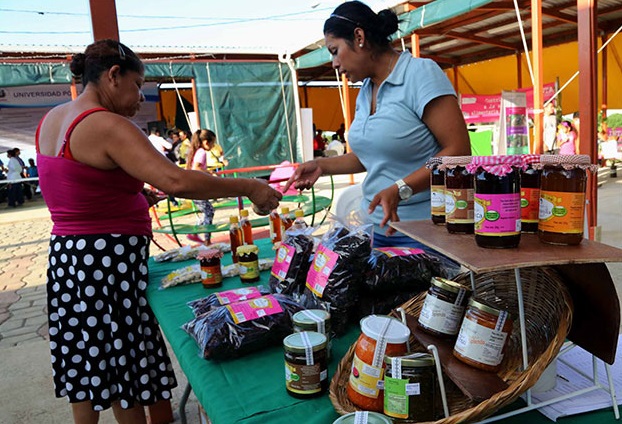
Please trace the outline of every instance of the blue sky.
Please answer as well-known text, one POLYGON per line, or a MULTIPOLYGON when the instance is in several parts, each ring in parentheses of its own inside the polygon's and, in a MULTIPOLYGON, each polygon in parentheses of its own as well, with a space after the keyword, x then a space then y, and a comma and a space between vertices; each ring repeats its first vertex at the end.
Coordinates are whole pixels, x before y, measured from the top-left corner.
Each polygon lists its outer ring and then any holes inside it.
MULTIPOLYGON (((233 52, 292 53, 323 38, 322 31, 323 22, 341 1, 295 0, 180 0, 176 1, 164 0, 116 0, 116 4, 121 41, 134 48, 168 51, 191 48, 198 52, 233 52)), ((45 50, 45 46, 68 46, 71 52, 81 51, 92 39, 89 4, 88 0, 0 0, 0 51, 28 51, 27 47, 37 46, 37 50, 45 50)), ((377 11, 398 3, 390 0, 367 0, 367 4, 377 11)))

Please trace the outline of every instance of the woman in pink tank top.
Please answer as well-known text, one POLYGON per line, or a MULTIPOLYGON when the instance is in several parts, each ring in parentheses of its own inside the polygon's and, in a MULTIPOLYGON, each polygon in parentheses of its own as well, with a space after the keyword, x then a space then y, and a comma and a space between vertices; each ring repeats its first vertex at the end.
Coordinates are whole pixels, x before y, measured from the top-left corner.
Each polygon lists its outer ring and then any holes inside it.
POLYGON ((275 210, 282 195, 259 179, 221 179, 204 172, 181 169, 155 150, 145 134, 128 119, 137 113, 144 99, 141 89, 144 82, 144 67, 137 55, 124 45, 114 40, 100 40, 88 46, 84 54, 75 54, 70 66, 73 74, 81 79, 85 89, 74 101, 53 108, 40 123, 36 136, 41 191, 49 207, 54 225, 51 234, 47 277, 49 332, 56 397, 66 397, 71 404, 75 422, 97 422, 101 411, 112 407, 118 422, 146 423, 144 406, 171 398, 171 390, 177 384, 156 319, 146 301, 147 265, 151 227, 147 201, 142 192, 145 182, 166 193, 179 197, 202 200, 221 197, 246 196, 262 210, 275 210))

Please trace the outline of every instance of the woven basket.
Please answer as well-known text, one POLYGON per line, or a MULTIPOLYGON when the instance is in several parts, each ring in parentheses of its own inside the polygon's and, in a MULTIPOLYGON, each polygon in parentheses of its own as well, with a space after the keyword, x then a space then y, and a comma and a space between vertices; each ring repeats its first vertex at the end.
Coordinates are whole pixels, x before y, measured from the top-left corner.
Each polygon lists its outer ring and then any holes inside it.
MULTIPOLYGON (((570 329, 573 309, 571 298, 559 275, 551 267, 535 267, 520 269, 523 293, 529 365, 527 369, 522 372, 522 357, 516 283, 514 270, 484 273, 475 277, 476 297, 504 307, 512 314, 514 321, 513 331, 508 340, 504 357, 498 376, 509 385, 506 389, 477 404, 472 401, 463 394, 452 381, 444 377, 449 407, 450 416, 435 422, 437 424, 448 424, 478 421, 492 414, 499 409, 511 403, 536 383, 544 370, 556 357, 570 329)), ((339 364, 330 386, 330 398, 337 412, 342 415, 359 409, 349 401, 346 393, 356 342, 350 348, 339 364)), ((401 306, 407 314, 418 317, 427 293, 422 293, 401 306)), ((470 273, 458 275, 454 280, 470 287, 470 273)), ((411 336, 411 351, 426 350, 411 336)))

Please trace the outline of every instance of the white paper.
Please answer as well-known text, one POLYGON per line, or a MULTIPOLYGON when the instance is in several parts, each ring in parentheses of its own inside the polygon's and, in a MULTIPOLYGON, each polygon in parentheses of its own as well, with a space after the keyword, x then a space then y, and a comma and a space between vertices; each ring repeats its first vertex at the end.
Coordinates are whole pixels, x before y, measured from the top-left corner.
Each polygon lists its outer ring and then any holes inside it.
MULTIPOLYGON (((558 358, 557 367, 556 387, 548 391, 540 393, 532 393, 532 403, 536 404, 586 388, 594 386, 592 378, 593 370, 592 354, 577 346, 558 358), (586 378, 567 365, 570 365, 591 378, 586 378)), ((598 388, 590 392, 537 409, 544 415, 553 421, 557 421, 557 418, 605 408, 612 408, 612 398, 608 391, 598 388)), ((616 361, 609 367, 617 397, 617 403, 622 406, 622 336, 619 336, 616 354, 616 361)), ((608 390, 609 385, 605 368, 604 362, 597 358, 598 381, 608 390)), ((525 393, 522 398, 526 398, 525 393)))

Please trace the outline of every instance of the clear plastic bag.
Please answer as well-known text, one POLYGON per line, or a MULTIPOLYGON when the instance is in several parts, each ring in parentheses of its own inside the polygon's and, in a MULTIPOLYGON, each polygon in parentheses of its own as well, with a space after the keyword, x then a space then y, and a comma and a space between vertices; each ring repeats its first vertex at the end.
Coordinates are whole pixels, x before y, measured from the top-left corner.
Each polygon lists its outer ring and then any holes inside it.
POLYGON ((286 236, 277 250, 269 282, 270 290, 274 293, 280 293, 298 296, 303 293, 305 285, 307 273, 311 264, 311 260, 313 253, 314 241, 311 235, 313 228, 309 228, 302 230, 286 231, 286 236))
POLYGON ((192 309, 193 313, 196 317, 221 306, 236 302, 248 300, 270 294, 270 289, 262 285, 254 287, 243 287, 238 289, 222 291, 217 293, 213 293, 208 296, 188 302, 187 305, 192 309))

